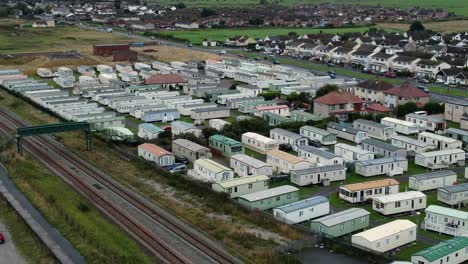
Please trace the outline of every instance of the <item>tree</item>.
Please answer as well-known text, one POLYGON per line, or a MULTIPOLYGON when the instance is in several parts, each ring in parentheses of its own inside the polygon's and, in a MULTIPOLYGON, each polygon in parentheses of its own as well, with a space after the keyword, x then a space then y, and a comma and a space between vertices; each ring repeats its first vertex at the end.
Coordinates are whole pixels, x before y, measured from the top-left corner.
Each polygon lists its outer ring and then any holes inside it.
POLYGON ((425 29, 424 25, 419 21, 414 21, 410 26, 410 31, 424 31, 425 29))
POLYGON ((180 2, 182 3, 178 3, 174 6, 179 9, 183 9, 187 7, 186 6, 185 3, 184 3, 180 2))
POLYGON ((254 25, 263 25, 264 23, 264 22, 263 18, 259 17, 256 17, 252 19, 249 19, 249 24, 254 25))
POLYGON ((212 9, 207 8, 203 8, 200 15, 203 17, 207 17, 211 16, 216 15, 216 11, 215 11, 212 9))
POLYGON ((294 31, 292 31, 288 33, 288 36, 291 38, 297 38, 298 37, 298 33, 294 31))
POLYGON ((212 135, 219 134, 219 133, 216 129, 209 127, 207 127, 202 129, 202 134, 204 138, 205 138, 207 142, 210 136, 211 137, 212 135))
POLYGON ((439 114, 444 113, 445 109, 445 108, 444 104, 442 104, 435 102, 428 102, 423 106, 423 110, 427 112, 427 113, 431 115, 434 114, 439 114))
POLYGON ((324 86, 317 90, 316 94, 314 98, 318 98, 327 94, 331 92, 336 91, 338 90, 338 86, 334 85, 332 85, 328 84, 324 86))
POLYGON ((264 120, 259 118, 249 118, 251 119, 239 120, 241 121, 234 120, 230 125, 225 125, 223 129, 223 133, 225 136, 233 138, 240 141, 242 134, 248 132, 252 132, 260 134, 267 136, 269 135, 269 127, 268 123, 264 120))
POLYGON ((258 96, 264 97, 266 101, 267 100, 272 100, 276 98, 279 98, 281 94, 279 91, 268 91, 266 92, 260 93, 258 96))
POLYGON ((403 117, 407 114, 412 113, 418 110, 416 103, 412 102, 408 102, 408 103, 398 106, 395 108, 394 113, 395 113, 397 117, 403 117))
POLYGON ((259 3, 261 5, 267 5, 268 4, 267 0, 260 0, 259 3))

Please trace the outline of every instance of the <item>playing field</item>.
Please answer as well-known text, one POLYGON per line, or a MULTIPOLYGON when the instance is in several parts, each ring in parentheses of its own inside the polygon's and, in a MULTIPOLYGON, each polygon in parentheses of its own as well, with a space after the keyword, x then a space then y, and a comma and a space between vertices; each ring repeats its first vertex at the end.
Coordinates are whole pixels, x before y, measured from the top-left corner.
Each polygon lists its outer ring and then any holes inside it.
MULTIPOLYGON (((468 28, 468 20, 454 20, 452 21, 432 22, 426 23, 422 23, 426 28, 438 32, 446 33, 457 32, 465 32, 468 28)), ((388 30, 408 31, 409 27, 409 23, 379 23, 376 27, 381 28, 388 30)), ((468 1, 467 4, 468 6, 468 1)))
POLYGON ((183 39, 191 42, 195 44, 200 44, 205 39, 220 41, 225 41, 227 38, 236 36, 245 35, 255 38, 263 38, 267 36, 282 35, 288 35, 288 33, 293 32, 297 33, 298 35, 320 33, 320 32, 333 34, 337 33, 352 32, 364 32, 368 30, 368 27, 353 27, 351 28, 334 28, 328 29, 306 28, 259 28, 237 29, 213 29, 193 30, 160 32, 161 35, 171 36, 179 39, 183 39))
MULTIPOLYGON (((269 0, 266 2, 277 2, 284 5, 301 4, 335 3, 368 5, 377 5, 391 7, 411 8, 416 6, 430 8, 443 8, 458 15, 468 16, 468 4, 467 0, 287 0, 275 1, 269 0)), ((188 6, 202 7, 219 6, 232 6, 230 7, 251 6, 258 5, 260 1, 258 0, 239 0, 235 1, 225 0, 193 0, 187 1, 179 1, 184 3, 188 6)), ((159 0, 156 2, 167 5, 174 5, 175 1, 169 0, 159 0)), ((157 0, 149 0, 155 2, 157 0)))

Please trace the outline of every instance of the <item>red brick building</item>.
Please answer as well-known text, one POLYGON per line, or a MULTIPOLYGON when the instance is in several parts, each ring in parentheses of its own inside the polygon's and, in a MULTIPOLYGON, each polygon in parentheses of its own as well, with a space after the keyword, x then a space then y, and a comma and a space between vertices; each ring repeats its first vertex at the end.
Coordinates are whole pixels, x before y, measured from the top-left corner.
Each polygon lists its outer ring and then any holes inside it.
POLYGON ((130 46, 126 44, 97 44, 93 46, 93 55, 98 56, 112 56, 114 51, 130 51, 130 46))
POLYGON ((336 92, 336 91, 327 94, 314 100, 314 114, 319 116, 325 118, 332 116, 336 116, 340 119, 346 119, 350 113, 356 113, 361 112, 363 106, 364 100, 357 96, 349 92, 336 92))
POLYGON ((181 76, 176 74, 156 74, 145 80, 145 84, 158 84, 165 88, 167 88, 171 86, 175 88, 177 88, 176 87, 180 89, 187 85, 188 81, 181 76))

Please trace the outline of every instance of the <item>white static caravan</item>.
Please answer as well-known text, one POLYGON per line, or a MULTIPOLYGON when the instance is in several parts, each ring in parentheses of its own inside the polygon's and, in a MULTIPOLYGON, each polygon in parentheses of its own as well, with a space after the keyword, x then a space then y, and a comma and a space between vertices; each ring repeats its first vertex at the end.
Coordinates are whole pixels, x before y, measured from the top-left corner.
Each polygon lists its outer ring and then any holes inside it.
POLYGON ((405 116, 406 121, 411 122, 418 125, 419 126, 421 131, 429 131, 435 133, 444 133, 447 127, 446 122, 443 118, 438 117, 411 113, 405 116))
POLYGON ((144 123, 138 125, 138 137, 148 140, 156 139, 160 133, 164 131, 164 130, 150 123, 144 123))
POLYGON ((97 65, 96 68, 99 73, 113 73, 113 69, 112 67, 107 65, 104 65, 100 64, 102 65, 97 65))
POLYGON ((383 180, 378 180, 359 183, 351 184, 346 185, 339 187, 339 198, 340 198, 350 203, 361 203, 371 199, 378 196, 387 195, 399 192, 399 182, 393 179, 381 179, 383 180))
POLYGON ((398 156, 403 157, 407 157, 407 153, 406 149, 400 148, 379 140, 373 139, 369 138, 371 139, 365 139, 360 143, 361 148, 374 153, 381 156, 386 157, 396 157, 398 156))
POLYGON ((427 198, 425 194, 419 191, 409 191, 375 197, 373 199, 373 210, 380 213, 384 215, 390 215, 408 212, 412 212, 422 210, 426 208, 427 198))
POLYGON ((342 123, 329 122, 327 125, 327 131, 336 134, 336 137, 340 138, 359 144, 363 139, 368 138, 368 134, 367 132, 356 129, 351 125, 350 124, 342 123))
POLYGON ((203 124, 206 120, 213 119, 226 118, 230 116, 230 108, 226 107, 212 107, 214 108, 193 109, 191 112, 191 117, 194 121, 194 124, 203 124))
POLYGON ((314 147, 310 146, 303 146, 298 148, 298 156, 308 161, 316 166, 331 165, 336 165, 341 164, 342 166, 345 162, 343 158, 343 157, 337 155, 331 152, 314 147))
POLYGON ((394 135, 391 140, 391 143, 393 146, 405 149, 411 154, 426 152, 435 149, 435 145, 426 142, 422 142, 409 137, 397 135, 394 135))
POLYGON ((267 152, 266 163, 273 165, 273 170, 282 173, 288 173, 292 170, 296 170, 309 168, 312 164, 299 157, 293 155, 286 152, 281 151, 277 149, 274 149, 267 152))
POLYGON ((353 246, 374 252, 383 253, 394 249, 412 242, 416 240, 417 225, 408 220, 397 220, 390 222, 365 231, 351 236, 351 240, 353 246))
POLYGON ((455 165, 463 166, 465 163, 465 152, 460 149, 448 149, 444 150, 420 153, 415 156, 415 164, 424 167, 432 169, 438 169, 447 168, 451 165, 455 165))
POLYGON ((209 122, 208 126, 217 130, 218 131, 222 131, 225 125, 230 125, 230 123, 222 119, 210 119, 209 122))
POLYGON ((301 222, 308 221, 315 218, 326 215, 330 213, 330 207, 329 202, 327 198, 323 196, 317 196, 302 200, 278 207, 273 209, 273 215, 276 220, 289 224, 296 224, 301 222))
POLYGON ((373 121, 362 119, 358 119, 353 122, 353 127, 356 129, 364 131, 368 133, 369 137, 371 137, 386 141, 390 139, 395 133, 393 127, 392 127, 378 123, 373 121))
POLYGON ((220 164, 210 159, 197 159, 194 163, 194 169, 187 171, 188 175, 200 180, 210 182, 218 182, 223 181, 230 180, 234 179, 234 173, 231 169, 220 164))
POLYGON ((236 198, 248 194, 260 191, 267 190, 269 186, 269 177, 264 175, 258 175, 256 176, 237 178, 220 182, 213 183, 211 188, 215 191, 220 192, 224 192, 228 194, 230 198, 236 198))
POLYGON ((468 183, 464 183, 462 184, 443 187, 438 189, 437 197, 438 201, 442 202, 449 205, 454 206, 464 205, 468 204, 468 183))
POLYGON ((175 136, 184 133, 191 133, 195 135, 196 137, 200 137, 202 133, 202 130, 189 123, 188 123, 181 121, 174 121, 172 122, 171 123, 171 131, 174 137, 175 136))
POLYGON ((59 75, 66 76, 73 76, 73 70, 67 67, 58 67, 57 72, 59 75))
POLYGON ((458 140, 448 137, 443 136, 428 132, 421 132, 418 136, 418 140, 422 142, 429 143, 433 145, 435 145, 436 149, 440 150, 455 149, 461 149, 462 147, 462 142, 458 140))
POLYGON ((48 78, 53 77, 53 74, 51 70, 47 68, 38 68, 36 72, 38 76, 42 77, 43 78, 48 78))
POLYGON ((449 186, 455 185, 457 181, 457 175, 454 171, 448 170, 438 170, 440 171, 435 171, 427 173, 420 174, 414 175, 409 177, 409 188, 415 190, 421 191, 425 191, 432 190, 449 186))
POLYGON ((233 94, 223 94, 218 96, 216 100, 217 103, 222 105, 226 105, 227 104, 229 100, 235 99, 246 98, 253 98, 257 97, 257 96, 253 94, 240 93, 237 93, 233 94))
POLYGON ((242 135, 242 143, 244 146, 262 154, 266 154, 269 151, 274 149, 278 149, 279 142, 270 138, 256 133, 251 132, 247 132, 243 134, 242 135))
POLYGON ((302 136, 299 134, 289 131, 285 129, 277 128, 275 128, 270 130, 270 138, 276 140, 281 144, 288 144, 292 147, 294 151, 298 151, 298 148, 309 145, 308 144, 308 140, 306 137, 302 136))
POLYGON ((304 136, 310 139, 310 140, 314 140, 318 141, 323 145, 332 145, 337 143, 336 134, 334 134, 326 130, 311 126, 302 126, 300 129, 300 135, 304 136))
POLYGON ((230 166, 234 171, 236 173, 241 177, 245 177, 258 175, 262 175, 271 176, 273 172, 272 171, 272 166, 262 161, 249 156, 244 154, 235 154, 230 157, 230 166))
POLYGON ((291 171, 291 182, 299 186, 304 186, 329 182, 340 181, 344 181, 346 178, 346 167, 343 165, 328 165, 324 166, 314 167, 308 169, 294 170, 291 171))
POLYGON ((357 146, 352 146, 347 144, 341 143, 337 143, 336 145, 335 143, 334 153, 339 156, 343 157, 346 162, 362 161, 374 159, 374 153, 371 152, 363 149, 357 146))
POLYGON ((404 157, 397 156, 393 158, 382 158, 370 160, 362 161, 357 161, 355 164, 355 172, 360 175, 367 177, 382 175, 386 175, 390 176, 401 175, 406 171, 408 171, 408 160, 404 157))
POLYGON ((463 211, 441 206, 435 205, 430 205, 425 209, 426 216, 422 224, 421 228, 425 230, 429 230, 444 234, 455 236, 461 236, 468 237, 468 212, 463 211))
POLYGON ((394 131, 398 133, 405 134, 405 135, 418 134, 420 130, 420 128, 418 125, 411 122, 389 117, 385 117, 381 119, 381 124, 388 126, 393 127, 394 131))
POLYGON ((191 111, 195 109, 212 108, 217 106, 217 104, 215 103, 196 103, 194 104, 187 104, 177 105, 177 107, 176 107, 182 116, 183 115, 187 116, 191 115, 191 111))

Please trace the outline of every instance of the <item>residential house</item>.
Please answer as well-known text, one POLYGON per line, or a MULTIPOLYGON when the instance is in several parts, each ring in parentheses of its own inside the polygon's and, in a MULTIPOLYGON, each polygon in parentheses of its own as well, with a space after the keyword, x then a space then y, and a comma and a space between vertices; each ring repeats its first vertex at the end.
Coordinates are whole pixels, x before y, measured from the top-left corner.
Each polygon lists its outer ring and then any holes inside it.
POLYGON ((464 183, 462 184, 454 185, 450 186, 446 186, 438 189, 437 196, 438 201, 439 201, 452 206, 463 206, 467 204, 468 202, 468 183, 464 183))
POLYGON ((461 141, 464 147, 466 148, 468 145, 468 131, 465 129, 464 129, 451 128, 447 129, 447 136, 454 139, 461 141))
POLYGON ((426 152, 431 150, 435 150, 435 145, 431 144, 431 143, 419 141, 412 138, 398 135, 394 135, 391 139, 391 145, 392 145, 398 148, 402 148, 407 150, 409 155, 413 156, 417 153, 419 153, 426 152))
POLYGON ((261 211, 270 209, 295 202, 299 200, 298 194, 299 190, 295 187, 288 185, 284 185, 282 186, 273 188, 244 195, 238 197, 238 201, 240 205, 248 209, 252 210, 261 211))
POLYGON ((425 230, 429 230, 444 234, 458 237, 459 236, 468 237, 468 212, 440 206, 436 205, 431 205, 426 208, 424 221, 421 228, 425 230))
POLYGON ((381 119, 381 124, 388 126, 393 127, 394 131, 394 132, 403 134, 408 135, 414 134, 418 134, 420 129, 419 125, 415 124, 411 122, 389 117, 385 117, 381 119))
POLYGON ((227 193, 230 198, 236 198, 240 196, 260 191, 267 190, 269 186, 269 177, 264 175, 256 175, 256 176, 237 178, 220 182, 216 182, 212 184, 212 188, 214 191, 227 193))
POLYGON ((175 121, 171 122, 171 130, 173 137, 182 134, 191 133, 197 137, 200 137, 202 133, 201 129, 200 129, 196 127, 192 124, 181 121, 175 121))
POLYGON ((393 85, 384 81, 380 79, 370 79, 359 83, 354 87, 347 88, 348 90, 368 103, 373 102, 384 104, 384 95, 383 91, 390 89, 394 87, 393 85))
POLYGON ((371 54, 369 58, 368 68, 376 72, 385 72, 389 71, 392 66, 393 60, 397 58, 397 55, 393 54, 388 54, 383 52, 379 52, 377 53, 371 54))
POLYGON ((174 164, 175 163, 175 159, 174 155, 170 152, 160 147, 153 144, 147 143, 145 143, 138 146, 138 156, 142 157, 146 160, 155 162, 157 165, 162 167, 165 166, 169 166, 174 164))
POLYGON ((408 192, 403 192, 381 196, 375 197, 373 199, 373 204, 372 206, 373 210, 387 216, 387 215, 391 215, 409 212, 413 212, 421 210, 426 208, 427 198, 425 194, 419 191, 406 191, 408 192))
POLYGON ((412 57, 408 56, 404 56, 398 55, 397 57, 392 60, 392 67, 391 65, 392 70, 400 72, 408 72, 412 73, 416 71, 418 67, 417 68, 417 63, 422 60, 419 58, 412 57))
POLYGON ((247 133, 242 134, 242 144, 244 144, 244 146, 262 154, 266 154, 269 151, 274 149, 278 149, 279 142, 270 138, 256 133, 250 132, 245 132, 247 133))
POLYGON ((276 220, 289 224, 295 224, 306 221, 325 215, 329 214, 330 210, 329 202, 327 198, 323 196, 316 196, 281 206, 273 209, 273 215, 276 220))
POLYGON ((318 98, 314 99, 314 114, 315 114, 323 118, 326 118, 331 116, 335 116, 341 119, 347 118, 348 114, 353 113, 357 113, 361 111, 364 101, 360 98, 348 92, 332 92, 318 98))
POLYGON ((235 154, 230 157, 230 166, 234 171, 236 173, 241 177, 246 177, 258 175, 262 175, 271 176, 273 172, 272 171, 272 166, 262 161, 249 156, 244 154, 235 154))
POLYGON ((453 165, 463 166, 465 163, 465 152, 460 149, 447 149, 445 150, 433 151, 429 152, 419 153, 415 156, 415 164, 424 167, 432 169, 438 169, 447 168, 453 165))
POLYGON ((406 121, 411 122, 418 125, 419 126, 421 131, 429 131, 435 133, 441 133, 445 132, 446 128, 447 128, 446 121, 441 118, 438 117, 425 115, 410 113, 405 116, 406 121))
POLYGON ((242 143, 228 137, 226 137, 222 135, 216 134, 218 135, 213 135, 209 137, 209 144, 210 148, 214 150, 214 154, 222 155, 228 157, 229 157, 236 154, 243 154, 244 152, 243 146, 242 143))
POLYGON ((393 127, 392 127, 385 125, 372 121, 364 119, 356 119, 353 123, 353 127, 356 129, 361 130, 367 132, 369 136, 375 138, 386 141, 390 139, 395 133, 393 127))
POLYGON ((451 67, 447 62, 431 60, 424 59, 417 62, 416 63, 416 67, 415 72, 417 77, 418 76, 429 79, 435 79, 437 74, 440 70, 452 68, 451 67))
POLYGON ((435 146, 437 150, 457 149, 461 149, 462 147, 462 142, 459 140, 448 137, 443 136, 428 132, 421 132, 418 136, 418 141, 428 143, 435 146))
POLYGON ((345 163, 344 158, 340 156, 328 151, 318 148, 310 146, 302 146, 298 148, 298 156, 308 161, 316 166, 333 165, 337 165, 339 164, 344 165, 345 163))
POLYGON ((350 184, 339 187, 339 197, 344 200, 350 203, 360 203, 365 202, 373 198, 378 196, 387 195, 399 192, 399 182, 393 179, 381 179, 383 180, 368 181, 366 182, 350 184))
POLYGON ((457 182, 457 175, 454 171, 448 170, 438 170, 440 171, 435 171, 409 176, 409 185, 408 187, 414 190, 422 191, 426 191, 445 187, 455 185, 457 182))
POLYGON ((467 112, 468 114, 468 99, 452 99, 447 102, 445 102, 445 106, 444 117, 445 120, 450 121, 457 123, 460 123, 463 117, 467 112))
POLYGON ((381 156, 386 157, 391 157, 391 158, 399 156, 402 157, 407 157, 407 152, 405 149, 397 147, 388 143, 379 140, 371 139, 364 139, 361 143, 360 145, 362 149, 369 151, 381 156))
POLYGON ((281 144, 288 144, 292 147, 294 151, 298 151, 298 148, 309 145, 308 144, 308 139, 305 137, 293 132, 283 129, 279 128, 275 128, 271 130, 270 131, 270 138, 277 141, 281 144))
POLYGON ((293 155, 286 152, 275 149, 267 152, 266 163, 273 166, 273 171, 283 173, 288 173, 293 170, 305 169, 311 167, 311 164, 302 158, 293 155))
POLYGON ((165 131, 159 127, 149 123, 138 124, 138 137, 142 138, 146 140, 152 140, 158 138, 158 136, 161 132, 165 131))
POLYGON ((341 164, 337 165, 327 165, 305 169, 295 170, 291 170, 291 176, 290 178, 292 183, 301 186, 305 186, 314 184, 318 184, 322 183, 327 184, 330 182, 339 181, 344 181, 346 178, 346 170, 347 170, 345 166, 341 164))
POLYGON ((468 260, 468 237, 458 236, 441 242, 433 246, 427 248, 421 251, 414 253, 411 257, 411 262, 414 264, 427 264, 454 263, 452 264, 466 263, 468 260))
POLYGON ((322 217, 311 221, 310 229, 315 233, 321 234, 328 237, 338 237, 355 232, 356 231, 364 229, 369 226, 369 219, 370 213, 364 209, 358 208, 351 208, 346 210, 322 217))
POLYGON ((374 158, 374 153, 371 152, 363 149, 357 146, 352 146, 347 144, 341 143, 337 143, 334 147, 334 153, 339 156, 343 157, 346 162, 362 161, 375 159, 374 158))
POLYGON ((416 241, 416 237, 417 225, 408 220, 401 220, 399 219, 373 228, 351 236, 351 241, 353 246, 374 252, 383 253, 397 248, 410 243, 416 241))
POLYGON ((193 142, 189 140, 180 138, 172 141, 172 152, 177 156, 179 156, 187 158, 190 162, 194 162, 199 159, 211 159, 212 156, 209 148, 203 146, 193 142))
POLYGON ((327 125, 327 131, 332 132, 330 133, 336 134, 337 137, 340 138, 359 144, 363 139, 368 138, 368 136, 367 132, 356 129, 351 125, 346 123, 341 123, 329 122, 327 125))
POLYGON ((234 179, 234 173, 231 169, 224 166, 210 159, 197 159, 194 163, 194 169, 187 171, 188 175, 200 180, 210 182, 220 182, 234 179))
POLYGON ((300 135, 304 136, 310 139, 311 140, 320 142, 323 145, 329 145, 336 144, 337 142, 336 138, 336 134, 330 132, 326 130, 311 126, 302 126, 300 129, 300 135))
POLYGON ((429 102, 429 94, 423 91, 412 84, 408 80, 404 82, 399 86, 395 86, 395 87, 384 91, 384 103, 386 107, 394 108, 398 106, 409 102, 413 102, 420 106, 422 106, 429 102))
POLYGON ((390 158, 381 158, 369 160, 361 161, 357 161, 355 164, 355 172, 360 175, 367 177, 381 175, 386 175, 390 176, 401 175, 406 171, 408 171, 408 161, 405 157, 397 156, 390 158))

